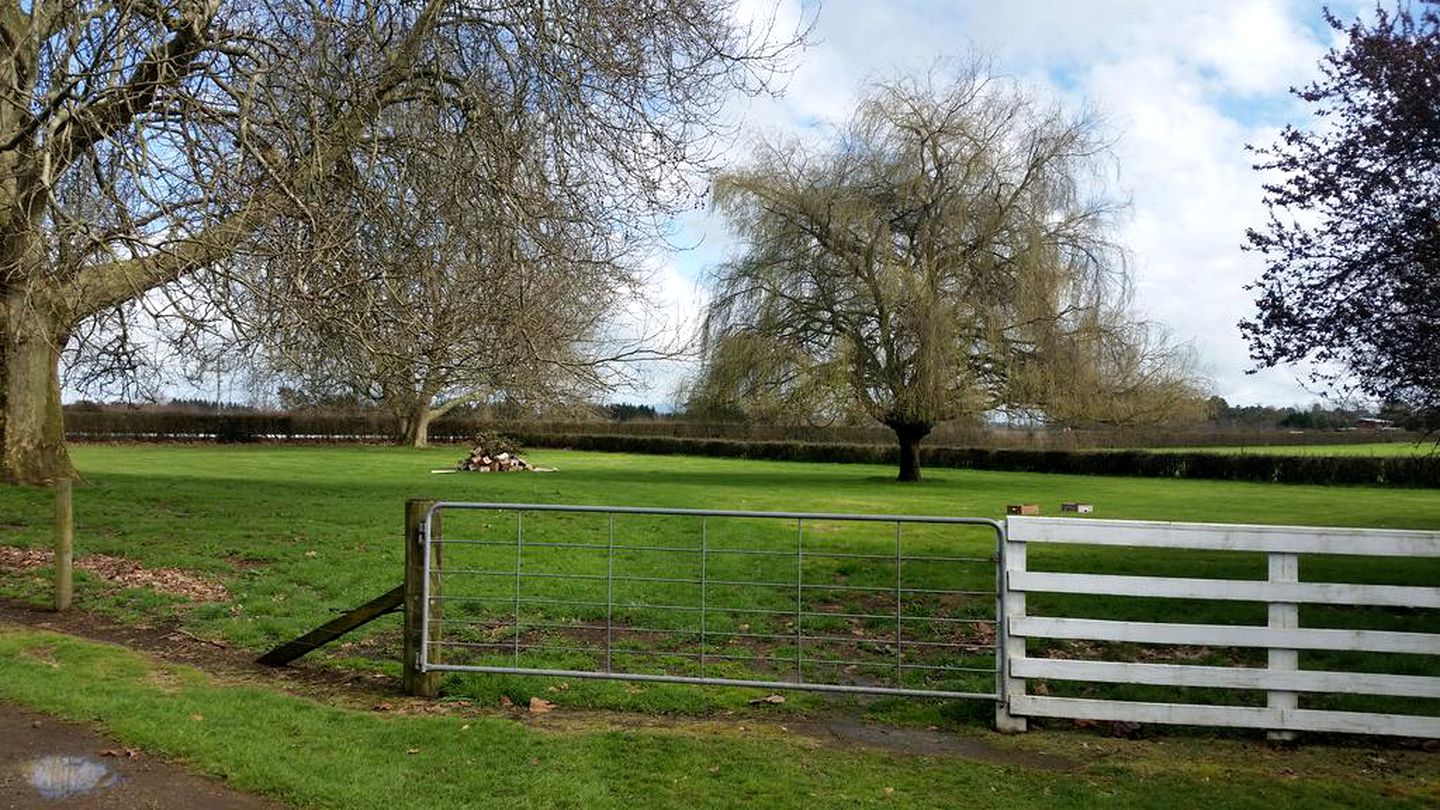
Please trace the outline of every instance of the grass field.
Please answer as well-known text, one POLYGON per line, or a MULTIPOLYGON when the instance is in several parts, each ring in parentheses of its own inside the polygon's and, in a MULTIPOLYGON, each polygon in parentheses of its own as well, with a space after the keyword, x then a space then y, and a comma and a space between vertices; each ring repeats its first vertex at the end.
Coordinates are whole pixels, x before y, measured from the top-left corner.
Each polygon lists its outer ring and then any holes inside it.
MULTIPOLYGON (((1423 490, 1317 487, 934 470, 921 485, 897 485, 886 467, 536 451, 530 459, 560 471, 541 475, 431 475, 459 457, 457 449, 81 446, 74 452, 88 482, 76 491, 77 552, 122 555, 150 567, 175 567, 197 572, 229 587, 231 600, 195 606, 145 590, 114 590, 81 575, 77 604, 137 623, 175 622, 190 632, 260 652, 396 585, 401 577, 403 503, 408 497, 454 500, 1001 517, 1006 503, 1037 502, 1053 513, 1061 499, 1093 502, 1097 517, 1440 529, 1440 497, 1423 490)), ((799 780, 829 804, 885 796, 887 765, 870 757, 794 759, 793 743, 767 741, 759 746, 682 738, 688 754, 667 765, 662 754, 676 740, 629 742, 600 731, 577 740, 520 740, 515 731, 484 725, 497 742, 589 765, 634 755, 659 775, 593 797, 556 775, 525 777, 525 760, 507 759, 499 773, 514 796, 532 799, 552 781, 556 805, 611 804, 650 799, 706 805, 672 780, 697 779, 696 762, 707 757, 744 762, 756 775, 728 783, 730 803, 742 795, 781 805, 767 780, 799 780), (854 769, 857 781, 814 779, 828 768, 854 769)), ((204 737, 122 716, 155 697, 140 683, 144 663, 116 663, 126 673, 106 689, 83 689, 84 698, 44 698, 39 683, 48 676, 22 649, 57 645, 19 633, 7 642, 1 695, 72 715, 105 717, 108 724, 217 770, 255 769, 250 752, 205 750, 204 737)), ((562 707, 749 716, 752 690, 589 682, 565 683, 512 676, 451 676, 446 694, 485 705, 542 694, 562 707)), ((1035 566, 1123 573, 1258 576, 1264 569, 1263 557, 1079 550, 1032 555, 1035 566)), ((1037 612, 1155 620, 1262 622, 1264 606, 1241 603, 1221 608, 1155 600, 1055 599, 1033 601, 1037 612)), ((839 702, 838 709, 887 722, 975 729, 990 708, 982 703, 893 700, 839 702)), ((49 496, 45 491, 0 488, 0 544, 23 547, 48 544, 49 496)), ((1086 790, 1113 791, 1125 805, 1144 806, 1147 802, 1130 782, 1139 771, 1094 781, 1024 780, 1026 792, 996 803, 1026 806, 1053 794, 1056 806, 1082 806, 1086 790)), ((1440 583, 1437 567, 1358 559, 1341 566, 1302 560, 1305 577, 1407 584, 1440 583)), ((397 672, 394 617, 373 624, 353 646, 318 653, 330 666, 397 672)), ((1434 615, 1423 611, 1309 612, 1305 624, 1434 630, 1434 615)), ((805 580, 853 585, 894 580, 895 568, 849 565, 841 558, 807 560, 805 580)), ((394 748, 394 726, 315 708, 313 722, 394 748)), ((938 786, 932 805, 943 806, 944 791, 963 788, 931 763, 907 762, 903 769, 913 787, 938 786)), ((0 573, 0 593, 40 601, 46 593, 45 572, 0 573)), ((815 525, 813 540, 837 551, 865 550, 880 539, 815 525)), ((1252 773, 1232 780, 1234 806, 1247 806, 1270 790, 1291 790, 1252 773)), ((764 712, 797 718, 838 708, 834 702, 798 695, 764 712)), ((981 533, 963 539, 919 530, 908 540, 923 552, 989 542, 981 533)), ((1438 662, 1379 661, 1327 660, 1325 664, 1432 674, 1438 662)), ((245 696, 266 709, 240 725, 264 738, 259 721, 296 711, 284 698, 245 696)), ((282 789, 283 795, 338 806, 355 806, 340 787, 282 789)), ((104 654, 59 644, 78 659, 74 678, 109 673, 104 654)), ((195 705, 235 700, 231 692, 184 675, 195 705)), ((446 537, 481 537, 509 530, 477 520, 447 522, 446 537)), ((1158 778, 1197 789, 1196 775, 1177 764, 1150 764, 1158 778)), ((593 525, 558 523, 527 528, 573 539, 595 533, 593 525)), ((633 555, 635 574, 673 569, 673 558, 633 555)), ((412 717, 417 740, 455 733, 455 727, 412 717)), ((653 527, 666 546, 686 542, 694 529, 674 524, 653 527)), ((594 621, 593 611, 536 613, 554 623, 594 621)), ((595 573, 594 564, 569 556, 549 562, 572 573, 595 573)), ((758 532, 760 545, 790 543, 787 527, 758 532)), ((645 605, 666 585, 639 583, 631 601, 645 605)), ((763 559, 748 575, 780 581, 795 571, 767 568, 763 559)), ((668 617, 637 610, 621 618, 637 624, 664 623, 668 617)), ((504 630, 504 609, 471 617, 504 630)), ((458 780, 464 761, 428 761, 458 780)), ((299 775, 255 776, 267 789, 299 775)), ((979 776, 962 768, 953 776, 975 790, 979 776)), ((584 667, 594 662, 558 654, 550 661, 584 667)), ((478 569, 496 563, 482 553, 463 562, 478 569)), ((1235 664, 1237 651, 1216 650, 1211 656, 1235 664)), ((1336 805, 1363 804, 1352 791, 1336 805)), ((503 603, 514 594, 501 588, 492 595, 503 603)), ((988 569, 971 574, 982 584, 988 569)), ((782 629, 758 623, 749 630, 782 629)))

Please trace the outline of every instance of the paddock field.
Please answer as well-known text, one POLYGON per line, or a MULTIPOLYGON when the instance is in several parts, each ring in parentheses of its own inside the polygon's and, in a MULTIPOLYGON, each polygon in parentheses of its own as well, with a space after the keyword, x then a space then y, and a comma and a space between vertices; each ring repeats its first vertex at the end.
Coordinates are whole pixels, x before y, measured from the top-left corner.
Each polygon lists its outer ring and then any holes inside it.
MULTIPOLYGON (((890 467, 544 451, 526 454, 532 462, 558 470, 543 474, 431 474, 460 458, 460 448, 93 446, 73 448, 86 482, 76 488, 77 555, 120 555, 149 569, 177 568, 227 588, 228 599, 197 603, 142 588, 120 588, 80 572, 76 606, 136 624, 174 624, 185 632, 258 653, 394 586, 401 579, 403 503, 408 499, 1002 517, 1006 503, 1031 502, 1056 515, 1060 501, 1087 500, 1106 518, 1440 529, 1440 500, 1435 491, 1042 475, 935 469, 918 485, 896 484, 890 467)), ((563 710, 641 712, 648 716, 753 716, 753 690, 543 680, 513 676, 450 676, 447 696, 484 706, 541 694, 563 710)), ((33 649, 57 649, 64 680, 89 671, 101 682, 153 665, 115 662, 77 642, 55 642, 13 629, 0 637, 0 696, 66 714, 112 718, 149 697, 130 681, 48 697, 40 685, 48 676, 33 649)), ((870 722, 981 733, 989 706, 964 701, 827 699, 798 694, 765 712, 795 722, 839 710, 870 722)), ((1032 565, 1098 572, 1250 577, 1265 570, 1262 557, 1083 549, 1032 556, 1032 565)), ((245 759, 207 749, 166 724, 113 720, 133 738, 203 762, 207 770, 254 772, 256 789, 302 803, 345 803, 344 776, 313 785, 314 773, 290 782, 245 759)), ((397 621, 391 617, 312 657, 329 668, 394 675, 398 670, 397 621)), ((44 490, 0 488, 0 546, 41 549, 49 543, 50 496, 44 490)), ((1316 560, 1304 575, 1393 584, 1440 583, 1440 567, 1360 558, 1338 569, 1316 560)), ((793 778, 795 764, 726 739, 755 772, 696 805, 779 795, 765 780, 793 778)), ((1145 770, 1193 788, 1201 777, 1180 763, 1148 760, 1144 768, 1102 778, 1124 805, 1186 806, 1183 789, 1151 802, 1136 781, 1145 770)), ((1004 804, 1023 806, 1047 796, 1055 806, 1083 806, 1101 769, 1078 778, 1025 776, 1004 804)), ((615 790, 596 806, 692 795, 676 787, 695 763, 666 766, 641 754, 655 774, 615 790)), ((1153 599, 1142 609, 1149 620, 1263 622, 1264 606, 1245 603, 1215 608, 1153 599)), ((822 781, 812 786, 822 805, 860 796, 884 802, 886 773, 844 756, 824 766, 853 770, 856 783, 822 781)), ((1420 757, 1422 781, 1406 778, 1385 797, 1351 789, 1337 806, 1405 804, 1435 799, 1434 757, 1420 757)), ((1230 780, 1228 799, 1204 801, 1207 806, 1251 806, 1264 796, 1298 796, 1287 782, 1249 771, 1230 780)), ((1372 610, 1318 618, 1338 626, 1434 630, 1432 614, 1372 610)), ((805 576, 852 585, 894 578, 895 570, 813 560, 805 576)), ((34 602, 45 599, 48 569, 0 569, 0 595, 34 602)), ((613 732, 588 728, 562 741, 525 740, 526 751, 579 746, 590 758, 615 749, 613 732)), ((1097 599, 1055 598, 1036 609, 1120 618, 1137 609, 1097 599)), ((234 694, 195 675, 184 675, 188 699, 226 713, 234 694)), ((318 708, 299 712, 362 739, 397 733, 318 708)), ((917 533, 912 541, 923 551, 953 550, 961 542, 983 550, 986 537, 917 533)), ((847 551, 864 551, 882 540, 814 526, 817 540, 847 551)), ((907 759, 904 791, 950 783, 907 759)), ((505 761, 501 776, 525 797, 524 762, 505 761)), ((637 573, 669 570, 673 560, 638 556, 631 561, 637 573)), ((583 609, 536 614, 555 623, 594 620, 583 609)), ((254 704, 278 717, 296 709, 268 693, 254 704)), ((447 524, 447 536, 481 536, 490 524, 447 524)), ((580 536, 594 528, 557 522, 548 529, 551 537, 580 536)), ((506 609, 476 609, 474 621, 503 627, 506 609)), ((556 793, 580 801, 582 788, 553 774, 556 793)), ((656 526, 660 538, 683 543, 690 527, 656 526)), ((638 609, 624 619, 646 625, 668 620, 638 609)), ((1354 777, 1320 770, 1316 787, 1354 777)), ((1435 675, 1433 661, 1393 670, 1435 675)), ((751 572, 759 580, 784 576, 763 566, 751 572)), ((992 574, 979 569, 966 574, 977 586, 992 574)), ((587 660, 558 656, 552 663, 585 666, 587 660)), ((937 793, 914 805, 947 806, 937 793)), ((1023 746, 1055 737, 1044 732, 1026 737, 1023 746)), ((584 574, 588 564, 569 560, 567 571, 584 574)), ((466 561, 477 570, 492 562, 481 555, 466 561)), ((1215 658, 1236 663, 1233 652, 1215 651, 1215 658)), ((918 582, 952 575, 930 570, 918 582)), ((511 733, 484 725, 498 740, 511 733)))

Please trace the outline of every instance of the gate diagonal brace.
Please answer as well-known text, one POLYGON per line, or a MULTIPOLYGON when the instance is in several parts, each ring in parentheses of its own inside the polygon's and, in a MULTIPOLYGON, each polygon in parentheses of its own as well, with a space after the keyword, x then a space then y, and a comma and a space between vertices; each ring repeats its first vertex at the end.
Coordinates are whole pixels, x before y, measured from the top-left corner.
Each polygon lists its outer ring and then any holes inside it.
POLYGON ((293 640, 278 646, 257 659, 257 663, 275 667, 282 666, 382 616, 401 609, 404 599, 405 586, 401 585, 293 640))

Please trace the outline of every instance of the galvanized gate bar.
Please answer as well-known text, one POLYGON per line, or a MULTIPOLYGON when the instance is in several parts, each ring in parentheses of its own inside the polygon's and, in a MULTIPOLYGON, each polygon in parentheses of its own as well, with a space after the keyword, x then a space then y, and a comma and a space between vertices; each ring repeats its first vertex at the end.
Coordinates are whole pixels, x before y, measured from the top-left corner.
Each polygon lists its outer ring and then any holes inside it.
POLYGON ((420 670, 428 672, 471 672, 734 686, 824 692, 1001 700, 1004 662, 999 650, 1005 631, 999 598, 984 616, 937 615, 966 609, 970 597, 998 596, 999 570, 991 567, 994 590, 947 586, 943 567, 920 587, 905 587, 902 569, 907 562, 946 566, 995 565, 1003 553, 1004 525, 992 519, 967 517, 589 506, 484 502, 438 502, 429 509, 421 530, 427 573, 432 565, 431 545, 478 546, 481 565, 463 564, 434 572, 455 581, 513 581, 508 610, 490 613, 485 607, 500 605, 500 595, 467 596, 449 584, 439 601, 474 605, 477 621, 448 616, 434 625, 445 637, 449 627, 472 638, 430 640, 432 596, 426 576, 420 670), (987 527, 995 533, 994 555, 940 553, 906 556, 904 524, 987 527), (710 537, 712 519, 794 521, 793 550, 716 546, 710 537), (515 512, 514 541, 463 537, 451 540, 432 536, 431 520, 443 510, 515 512), (893 552, 867 553, 862 540, 842 538, 861 547, 838 550, 812 543, 806 535, 811 525, 830 523, 894 523, 893 552), (616 515, 692 518, 699 520, 699 546, 649 542, 633 535, 617 543, 616 515), (526 538, 525 512, 605 515, 603 542, 577 542, 564 537, 526 538), (616 646, 622 632, 616 622, 617 585, 642 584, 641 601, 625 604, 669 624, 669 617, 698 614, 699 627, 668 627, 625 624, 624 636, 642 635, 642 648, 616 646), (806 582, 807 570, 827 561, 836 563, 832 577, 849 579, 841 563, 895 565, 893 587, 862 584, 806 582), (616 571, 617 556, 624 554, 632 564, 651 554, 670 554, 693 560, 671 577, 665 569, 636 573, 616 571), (795 578, 764 576, 746 579, 750 564, 728 573, 716 560, 748 558, 765 571, 764 559, 794 558, 795 578), (794 604, 716 604, 716 589, 760 589, 762 598, 791 588, 794 604), (432 644, 490 656, 507 647, 511 665, 433 660, 432 644), (965 687, 963 674, 990 674, 992 686, 986 691, 906 686, 906 671, 927 683, 940 676, 965 687), (590 655, 594 669, 521 665, 521 655, 590 655), (793 674, 784 680, 747 677, 742 669, 730 677, 714 675, 714 667, 739 666, 743 663, 769 668, 793 665, 793 674), (685 660, 698 662, 699 675, 634 671, 621 662, 639 658, 668 660, 661 670, 671 670, 685 660), (893 686, 865 677, 868 682, 842 683, 821 677, 835 668, 848 674, 887 667, 893 670, 893 686), (579 553, 554 571, 525 563, 530 550, 579 553), (485 546, 500 553, 514 545, 514 570, 484 564, 485 546), (994 657, 992 666, 967 666, 941 658, 949 652, 994 657), (893 594, 894 613, 888 613, 864 595, 893 594), (818 610, 806 604, 808 594, 855 594, 822 602, 818 610), (906 615, 906 597, 914 604, 937 606, 931 615, 906 615), (584 635, 604 632, 604 650, 583 645, 584 635), (867 634, 865 622, 893 622, 892 629, 867 634), (711 616, 756 617, 736 624, 711 622, 711 616), (893 660, 886 665, 872 655, 893 644, 893 660), (585 584, 605 582, 603 602, 585 584), (699 649, 666 647, 698 637, 699 649), (575 620, 553 621, 554 612, 569 609, 575 620), (990 632, 983 625, 994 626, 994 638, 981 644, 974 641, 990 632), (603 574, 585 566, 599 564, 597 554, 604 553, 603 574), (683 604, 692 594, 698 596, 698 604, 683 604), (774 632, 759 632, 773 619, 774 632), (793 648, 793 657, 782 650, 787 641, 793 648), (734 655, 736 648, 753 654, 734 655))

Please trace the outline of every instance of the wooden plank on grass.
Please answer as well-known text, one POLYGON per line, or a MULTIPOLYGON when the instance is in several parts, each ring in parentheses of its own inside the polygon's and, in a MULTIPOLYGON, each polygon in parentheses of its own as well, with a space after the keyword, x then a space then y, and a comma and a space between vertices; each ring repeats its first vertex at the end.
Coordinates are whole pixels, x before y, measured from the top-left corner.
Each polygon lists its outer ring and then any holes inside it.
POLYGON ((1440 588, 1433 587, 1304 582, 1276 582, 1168 577, 1152 577, 1027 571, 1010 573, 1009 584, 1012 589, 1033 592, 1264 602, 1271 603, 1300 603, 1425 608, 1440 608, 1440 588))
POLYGON ((1440 635, 1409 632, 1342 629, 1283 629, 1243 625, 1176 624, 1027 616, 1009 620, 1011 634, 1027 637, 1162 644, 1385 652, 1440 655, 1440 635))
POLYGON ((1440 532, 1427 531, 1162 522, 1009 516, 1006 520, 1007 536, 1010 540, 1070 544, 1234 551, 1302 553, 1377 556, 1440 557, 1440 532))
POLYGON ((258 659, 258 663, 273 666, 282 666, 401 606, 404 598, 404 586, 401 585, 355 609, 350 611, 291 641, 277 647, 258 659))
POLYGON ((1261 668, 1206 666, 1032 658, 1011 661, 1011 673, 1021 678, 1176 686, 1364 694, 1425 698, 1440 698, 1440 678, 1372 673, 1301 670, 1289 671, 1261 668))

